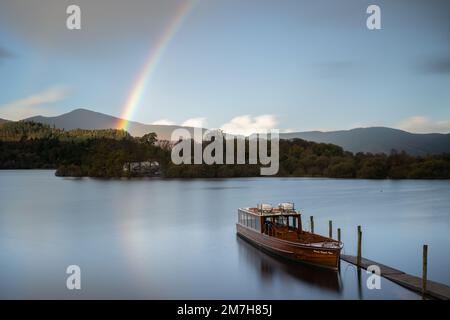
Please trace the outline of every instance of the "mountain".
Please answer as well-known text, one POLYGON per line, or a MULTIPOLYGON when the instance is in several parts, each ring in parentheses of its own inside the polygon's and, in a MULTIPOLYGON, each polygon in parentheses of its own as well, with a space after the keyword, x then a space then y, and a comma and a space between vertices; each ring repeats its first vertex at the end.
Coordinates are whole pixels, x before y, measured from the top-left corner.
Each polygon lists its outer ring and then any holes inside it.
MULTIPOLYGON (((368 128, 359 128, 347 130, 324 132, 319 131, 284 133, 280 134, 280 138, 285 139, 298 138, 315 142, 331 143, 340 146, 345 150, 353 152, 390 153, 393 148, 399 152, 403 150, 412 155, 438 154, 446 152, 450 154, 450 134, 415 134, 396 129, 381 127, 370 127, 368 128)), ((31 121, 39 122, 67 130, 80 128, 81 129, 100 129, 119 128, 120 118, 84 109, 77 109, 68 113, 53 117, 48 117, 38 116, 25 119, 31 121)), ((171 125, 149 125, 137 122, 130 121, 126 130, 133 136, 141 136, 150 132, 156 132, 159 140, 170 140, 172 131, 179 128, 186 128, 193 136, 193 128, 189 128, 171 125)))
POLYGON ((0 124, 5 123, 10 121, 8 120, 7 120, 0 118, 0 124))
MULTIPOLYGON (((105 114, 84 109, 76 109, 72 111, 59 116, 51 117, 37 116, 25 119, 23 120, 37 122, 47 124, 53 127, 69 130, 74 129, 118 129, 122 119, 105 114)), ((172 131, 179 128, 186 128, 193 136, 193 128, 184 127, 172 125, 149 125, 137 122, 129 121, 128 123, 127 130, 132 136, 142 136, 147 133, 152 132, 156 132, 159 140, 170 140, 172 131)))
POLYGON ((280 138, 285 139, 299 138, 305 140, 316 142, 330 143, 341 146, 345 150, 353 152, 390 153, 393 148, 399 152, 403 150, 408 154, 415 155, 450 153, 450 134, 440 134, 436 133, 426 134, 417 134, 395 129, 384 127, 369 127, 367 128, 359 128, 347 130, 324 132, 317 131, 303 132, 297 132, 280 134, 280 138))

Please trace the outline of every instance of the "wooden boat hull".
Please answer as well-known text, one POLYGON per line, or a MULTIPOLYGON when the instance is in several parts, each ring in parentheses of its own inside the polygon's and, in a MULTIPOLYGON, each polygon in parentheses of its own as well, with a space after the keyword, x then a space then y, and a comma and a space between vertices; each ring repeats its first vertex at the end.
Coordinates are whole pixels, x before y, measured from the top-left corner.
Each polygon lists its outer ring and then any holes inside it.
POLYGON ((249 241, 253 244, 272 253, 295 261, 309 264, 334 270, 337 270, 339 266, 341 248, 330 248, 316 247, 279 239, 256 231, 238 223, 236 224, 237 230, 237 234, 249 241))

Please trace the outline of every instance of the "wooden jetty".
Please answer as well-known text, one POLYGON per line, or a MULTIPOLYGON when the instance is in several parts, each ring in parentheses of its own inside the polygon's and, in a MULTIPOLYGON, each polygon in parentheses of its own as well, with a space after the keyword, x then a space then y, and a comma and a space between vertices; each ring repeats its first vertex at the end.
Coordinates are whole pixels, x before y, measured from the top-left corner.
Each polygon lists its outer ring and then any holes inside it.
MULTIPOLYGON (((361 257, 359 265, 361 268, 366 269, 372 265, 377 265, 381 271, 381 276, 411 290, 419 293, 423 293, 423 279, 419 277, 408 274, 404 272, 371 260, 367 259, 361 257)), ((442 300, 450 300, 450 286, 440 283, 428 280, 426 280, 426 288, 425 295, 434 298, 442 300)), ((347 262, 358 266, 358 257, 354 256, 341 254, 341 259, 347 262)))

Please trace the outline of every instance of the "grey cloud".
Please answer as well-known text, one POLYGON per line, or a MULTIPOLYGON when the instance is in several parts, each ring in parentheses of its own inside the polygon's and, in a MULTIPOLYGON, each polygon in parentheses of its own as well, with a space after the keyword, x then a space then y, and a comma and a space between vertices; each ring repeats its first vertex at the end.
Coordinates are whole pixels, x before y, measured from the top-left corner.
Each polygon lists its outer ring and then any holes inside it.
POLYGON ((0 47, 0 59, 9 58, 13 57, 14 55, 14 54, 4 48, 0 47))
POLYGON ((430 59, 427 59, 419 64, 419 68, 420 72, 424 73, 437 74, 450 74, 450 52, 449 55, 444 57, 438 57, 430 59))
MULTIPOLYGON (((128 41, 144 42, 149 44, 157 38, 173 17, 182 0, 19 0, 0 1, 0 28, 15 35, 28 42, 45 49, 77 54, 89 49, 94 53, 96 48, 107 50, 108 46, 121 45, 126 46, 128 41), (82 31, 68 31, 65 26, 67 5, 78 4, 82 11, 82 31)), ((339 1, 329 0, 287 0, 283 1, 269 0, 264 1, 260 0, 217 0, 213 1, 199 1, 199 7, 208 8, 208 6, 214 7, 216 3, 222 2, 235 6, 237 11, 244 6, 251 6, 256 10, 265 4, 272 6, 274 15, 282 8, 289 9, 289 16, 283 17, 302 28, 309 28, 313 30, 342 28, 347 32, 354 30, 365 31, 366 7, 374 2, 370 0, 343 0, 339 1)), ((416 23, 422 28, 429 28, 443 39, 447 39, 450 34, 450 20, 448 16, 450 0, 397 0, 376 0, 382 10, 383 26, 392 31, 395 27, 409 28, 416 23)))
POLYGON ((149 43, 157 37, 174 15, 180 3, 176 0, 152 1, 142 0, 48 0, 16 0, 12 1, 0 1, 0 28, 14 34, 29 43, 45 49, 77 53, 93 47, 102 48, 111 44, 123 43, 126 47, 126 41, 137 39, 149 43), (66 8, 73 4, 79 5, 81 9, 82 29, 75 31, 67 30, 66 25, 66 8))

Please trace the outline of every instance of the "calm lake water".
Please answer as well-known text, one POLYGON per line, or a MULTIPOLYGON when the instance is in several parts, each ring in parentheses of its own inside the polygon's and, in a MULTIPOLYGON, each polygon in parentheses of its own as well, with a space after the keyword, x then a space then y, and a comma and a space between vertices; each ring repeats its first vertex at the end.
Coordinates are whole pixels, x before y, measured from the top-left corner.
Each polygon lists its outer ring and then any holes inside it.
POLYGON ((419 299, 417 295, 383 278, 381 291, 366 289, 366 271, 358 272, 354 266, 342 262, 340 272, 328 271, 292 263, 267 255, 236 236, 235 231, 237 208, 263 202, 276 204, 283 201, 293 201, 303 214, 304 229, 309 228, 309 216, 314 215, 316 232, 326 235, 328 231, 328 220, 333 220, 333 226, 342 228, 345 254, 356 253, 356 226, 363 225, 363 256, 417 275, 421 275, 422 244, 429 244, 429 279, 450 284, 450 181, 389 181, 277 178, 263 178, 200 180, 110 180, 57 178, 52 171, 0 171, 0 298, 51 298, 74 299, 82 298, 209 299, 419 299), (81 266, 82 290, 66 290, 66 267, 73 264, 81 266))

